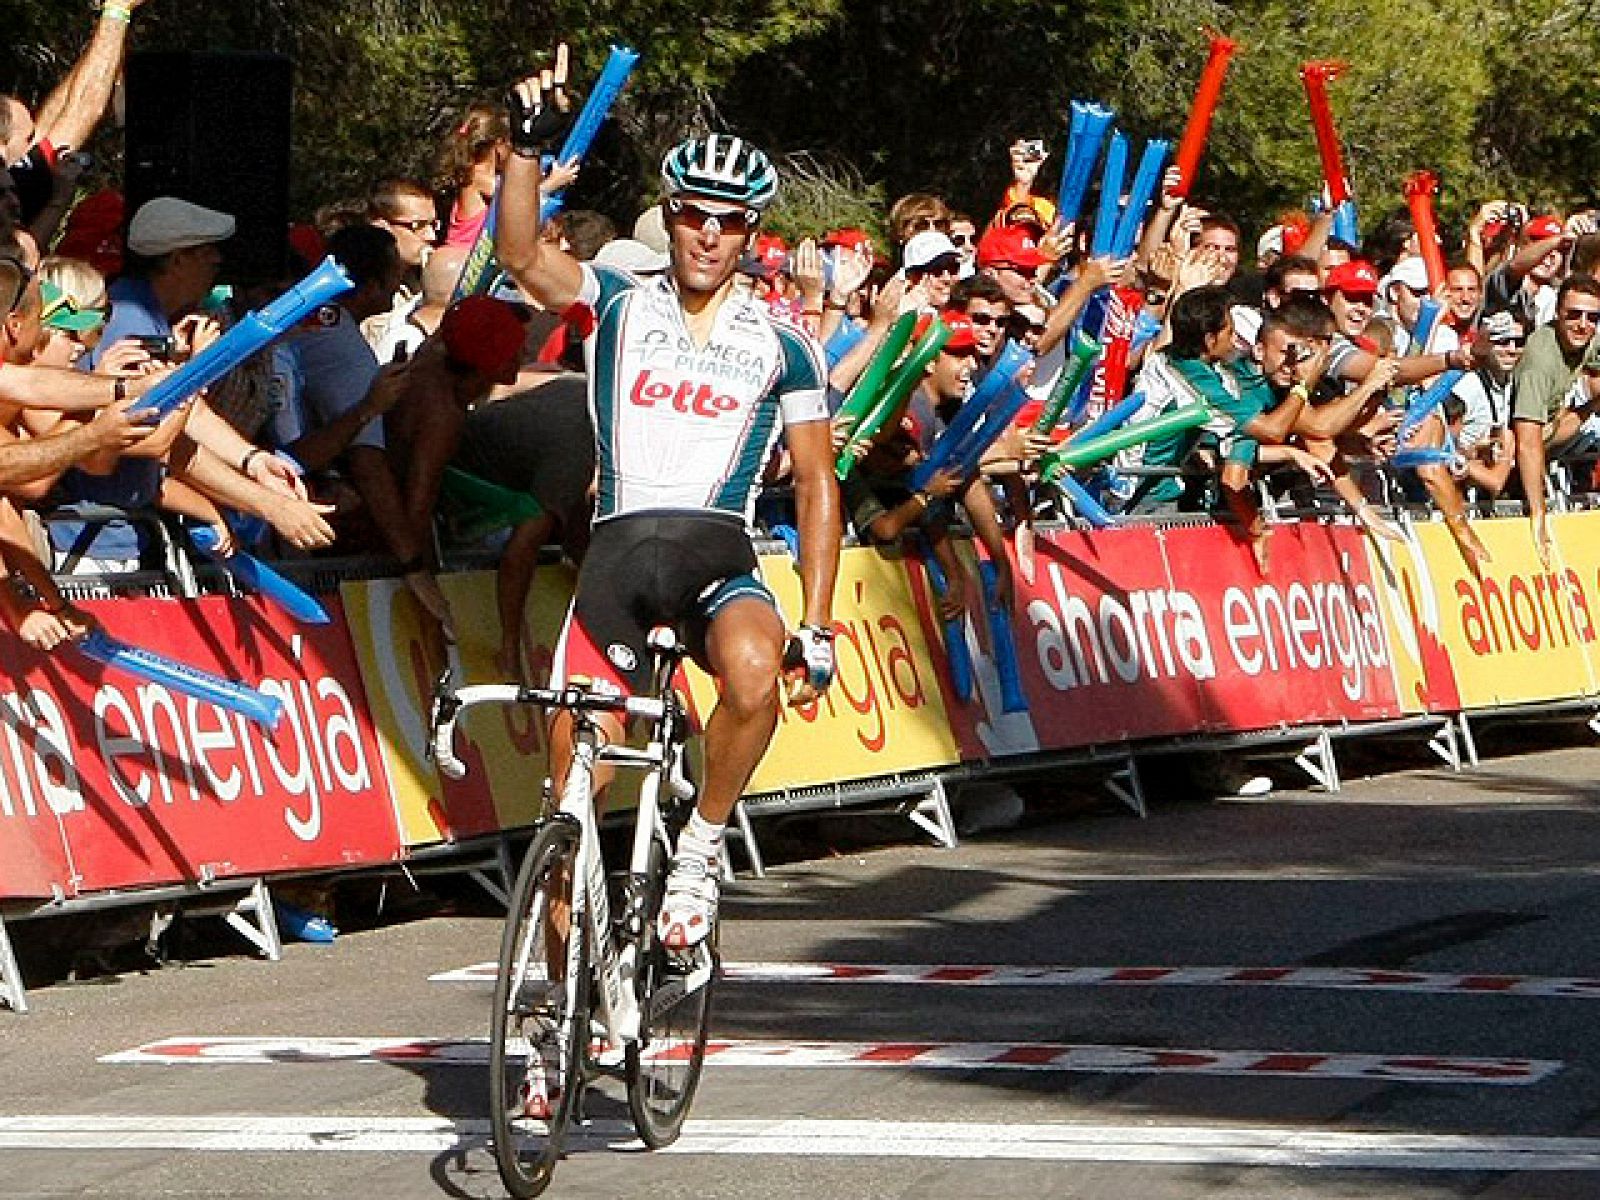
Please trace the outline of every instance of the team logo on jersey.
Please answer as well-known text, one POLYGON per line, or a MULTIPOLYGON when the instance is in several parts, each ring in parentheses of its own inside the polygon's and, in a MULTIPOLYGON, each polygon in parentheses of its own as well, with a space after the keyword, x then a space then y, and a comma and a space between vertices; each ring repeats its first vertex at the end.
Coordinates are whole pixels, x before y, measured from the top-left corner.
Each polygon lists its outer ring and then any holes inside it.
POLYGON ((607 658, 613 666, 624 672, 632 672, 636 667, 638 662, 636 654, 631 647, 621 643, 611 643, 606 649, 605 653, 607 658))
POLYGON ((740 402, 737 396, 718 392, 713 385, 646 368, 638 372, 629 398, 633 405, 646 408, 667 407, 675 411, 713 419, 739 409, 740 402))

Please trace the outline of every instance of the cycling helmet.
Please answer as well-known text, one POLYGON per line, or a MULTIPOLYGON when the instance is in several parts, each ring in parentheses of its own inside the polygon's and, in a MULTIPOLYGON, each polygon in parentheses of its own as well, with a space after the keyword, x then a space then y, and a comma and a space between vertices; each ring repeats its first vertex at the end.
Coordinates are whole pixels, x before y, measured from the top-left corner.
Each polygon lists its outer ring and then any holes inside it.
POLYGON ((703 138, 687 138, 665 156, 660 170, 667 196, 690 193, 745 206, 758 212, 765 209, 776 196, 778 179, 776 168, 762 151, 738 137, 725 134, 711 134, 703 138))

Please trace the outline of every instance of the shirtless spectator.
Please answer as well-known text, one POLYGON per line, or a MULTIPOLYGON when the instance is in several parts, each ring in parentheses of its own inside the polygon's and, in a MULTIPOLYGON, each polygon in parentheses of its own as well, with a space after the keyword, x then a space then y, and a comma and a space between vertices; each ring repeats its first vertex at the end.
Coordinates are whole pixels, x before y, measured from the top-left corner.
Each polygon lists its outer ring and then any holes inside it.
POLYGON ((460 247, 442 247, 431 252, 421 274, 421 293, 400 319, 391 323, 382 338, 375 346, 375 356, 381 365, 404 361, 418 350, 426 338, 436 332, 449 304, 469 251, 460 247))

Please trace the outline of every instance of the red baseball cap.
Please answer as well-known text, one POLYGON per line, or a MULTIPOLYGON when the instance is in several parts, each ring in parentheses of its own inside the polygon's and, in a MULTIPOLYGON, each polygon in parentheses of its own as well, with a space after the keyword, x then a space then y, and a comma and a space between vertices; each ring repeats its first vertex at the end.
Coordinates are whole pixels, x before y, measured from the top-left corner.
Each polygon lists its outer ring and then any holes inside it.
POLYGON ((64 232, 56 250, 57 255, 85 260, 109 279, 121 274, 124 253, 123 228, 126 202, 120 192, 103 190, 87 197, 74 208, 67 219, 64 232))
POLYGON ((994 227, 983 235, 977 246, 977 262, 982 267, 1007 265, 1024 270, 1032 270, 1050 261, 1039 249, 1038 241, 1029 227, 1024 225, 994 227))
POLYGON ((1533 242, 1561 236, 1566 230, 1560 219, 1552 215, 1542 215, 1531 219, 1525 224, 1523 232, 1526 241, 1533 242))
POLYGON ((753 249, 754 256, 760 264, 767 277, 787 269, 789 260, 789 246, 782 237, 772 234, 761 234, 756 239, 753 249))
POLYGON ((514 383, 521 362, 527 330, 524 317, 518 309, 509 303, 487 296, 467 296, 446 310, 439 331, 450 358, 459 364, 474 368, 496 383, 514 383))
POLYGON ((977 344, 974 327, 966 313, 951 308, 941 313, 941 320, 951 331, 951 335, 942 349, 946 352, 961 352, 975 349, 977 344))
POLYGON ((835 246, 858 251, 863 248, 874 250, 872 239, 868 233, 859 228, 847 227, 827 232, 822 240, 823 247, 835 246))
POLYGON ((1351 260, 1329 269, 1324 284, 1324 290, 1330 292, 1341 292, 1349 295, 1376 296, 1379 286, 1379 276, 1372 264, 1362 260, 1351 260))

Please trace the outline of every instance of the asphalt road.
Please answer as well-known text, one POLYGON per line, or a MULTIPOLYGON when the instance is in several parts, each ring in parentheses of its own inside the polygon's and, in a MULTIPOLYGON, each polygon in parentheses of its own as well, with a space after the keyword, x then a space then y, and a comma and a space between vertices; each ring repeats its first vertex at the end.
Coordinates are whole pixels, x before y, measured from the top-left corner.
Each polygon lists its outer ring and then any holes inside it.
MULTIPOLYGON (((568 1197, 1198 1197, 1600 1197, 1600 828, 1595 749, 1576 746, 1497 758, 1467 775, 1423 768, 1348 782, 1338 797, 1284 790, 1265 800, 1204 803, 1159 793, 1145 822, 1109 807, 1047 818, 946 851, 912 843, 848 848, 848 822, 818 828, 835 850, 735 884, 725 900, 724 953, 733 970, 719 989, 715 1052, 684 1140, 669 1153, 644 1154, 630 1141, 619 1093, 602 1093, 549 1195, 568 1197), (826 963, 898 969, 843 980, 826 963)), ((31 991, 32 1014, 0 1013, 0 1197, 414 1197, 502 1195, 483 1136, 485 1076, 472 1062, 488 1022, 484 984, 436 978, 492 959, 499 928, 489 909, 457 889, 453 911, 415 913, 342 934, 332 946, 290 945, 281 963, 257 961, 225 941, 185 964, 88 983, 50 982, 31 991)), ((53 922, 20 928, 23 956, 39 962, 53 922)), ((1501 750, 1528 744, 1524 725, 1500 735, 1501 750)))

